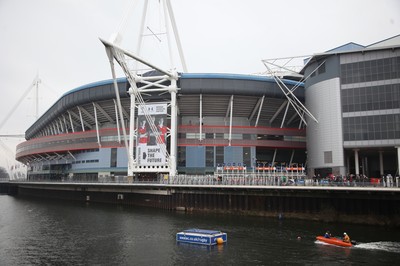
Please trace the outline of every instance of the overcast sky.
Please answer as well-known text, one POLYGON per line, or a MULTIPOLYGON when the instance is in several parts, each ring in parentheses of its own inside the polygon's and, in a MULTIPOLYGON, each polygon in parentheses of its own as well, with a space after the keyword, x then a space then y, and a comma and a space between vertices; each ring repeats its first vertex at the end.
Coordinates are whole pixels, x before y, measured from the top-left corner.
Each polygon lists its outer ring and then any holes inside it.
MULTIPOLYGON (((274 1, 262 0, 171 0, 189 72, 258 73, 266 71, 261 59, 307 55, 322 52, 350 42, 366 45, 400 34, 400 0, 343 0, 327 1, 315 0, 311 1, 287 0, 274 1)), ((0 124, 29 87, 38 72, 43 82, 39 95, 39 110, 41 115, 65 92, 88 83, 111 78, 110 67, 103 47, 98 37, 108 39, 118 27, 124 14, 130 5, 131 0, 0 0, 0 74, 1 86, 0 109, 0 124)), ((23 133, 34 122, 35 104, 34 90, 23 101, 0 130, 0 134, 23 133)), ((137 26, 140 22, 140 5, 139 3, 128 22, 122 46, 132 51, 136 50, 137 26)), ((158 0, 150 0, 153 4, 149 20, 157 21, 156 17, 161 11, 157 8, 158 0)), ((166 54, 152 50, 148 44, 147 51, 149 60, 155 60, 150 54, 163 58, 166 54)), ((10 138, 1 138, 11 149, 16 150, 10 138)), ((157 27, 152 24, 149 28, 156 33, 157 27)), ((146 57, 146 43, 143 47, 143 57, 146 57)), ((155 36, 150 36, 151 41, 158 41, 155 36)))

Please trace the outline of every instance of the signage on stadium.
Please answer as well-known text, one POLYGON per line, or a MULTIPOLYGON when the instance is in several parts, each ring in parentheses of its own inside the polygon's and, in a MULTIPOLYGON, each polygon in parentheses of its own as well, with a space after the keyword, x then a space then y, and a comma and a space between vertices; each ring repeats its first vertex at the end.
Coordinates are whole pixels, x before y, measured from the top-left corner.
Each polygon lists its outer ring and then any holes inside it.
POLYGON ((152 104, 140 105, 138 109, 138 120, 137 135, 136 154, 138 165, 145 166, 158 166, 166 164, 166 157, 164 151, 166 148, 166 136, 169 129, 166 124, 167 110, 167 103, 154 103, 152 104), (159 139, 156 134, 151 130, 150 123, 154 123, 159 135, 159 139), (150 116, 151 121, 147 121, 149 116, 150 116))

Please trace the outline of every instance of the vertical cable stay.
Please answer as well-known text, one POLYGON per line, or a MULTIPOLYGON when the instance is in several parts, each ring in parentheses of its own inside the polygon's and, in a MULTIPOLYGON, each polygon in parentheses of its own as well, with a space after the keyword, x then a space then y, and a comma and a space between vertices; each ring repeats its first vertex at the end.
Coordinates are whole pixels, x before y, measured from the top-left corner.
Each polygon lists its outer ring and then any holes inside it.
MULTIPOLYGON (((165 58, 169 63, 168 67, 172 69, 176 67, 174 60, 172 51, 177 50, 180 62, 180 66, 184 73, 188 71, 175 19, 172 6, 169 0, 150 1, 146 0, 142 1, 134 0, 125 7, 123 16, 115 30, 108 39, 109 42, 120 46, 127 35, 127 29, 130 29, 131 18, 135 18, 137 21, 134 25, 138 25, 137 40, 135 52, 138 56, 142 56, 143 41, 145 36, 152 36, 159 43, 163 42, 168 50, 169 58, 165 58), (161 39, 159 35, 166 35, 166 43, 165 39, 161 39), (158 9, 155 5, 150 3, 157 3, 158 9), (155 18, 156 20, 158 16, 158 22, 153 19, 155 18), (144 33, 148 30, 148 34, 144 33), (156 16, 151 16, 153 14, 156 16)), ((136 61, 134 68, 136 72, 138 68, 137 63, 141 63, 136 61)))
MULTIPOLYGON (((123 36, 124 36, 128 25, 128 21, 130 17, 130 16, 136 8, 138 1, 134 0, 129 2, 129 4, 125 10, 124 14, 120 22, 116 28, 114 32, 110 37, 110 42, 118 44, 121 44, 123 36)), ((148 1, 149 0, 144 1, 147 3, 148 1)))
POLYGON ((40 79, 39 76, 36 76, 30 85, 21 96, 10 110, 5 116, 3 120, 1 121, 0 126, 0 130, 2 129, 5 124, 16 110, 25 98, 33 88, 37 88, 35 87, 40 83, 40 79))

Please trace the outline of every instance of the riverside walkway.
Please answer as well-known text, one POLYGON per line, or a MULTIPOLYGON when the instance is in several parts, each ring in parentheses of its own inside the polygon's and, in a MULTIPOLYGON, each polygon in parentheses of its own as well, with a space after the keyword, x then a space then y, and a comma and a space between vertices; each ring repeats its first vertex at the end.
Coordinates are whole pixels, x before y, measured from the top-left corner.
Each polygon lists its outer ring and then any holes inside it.
POLYGON ((400 189, 396 183, 388 187, 380 183, 368 182, 331 182, 323 180, 302 179, 292 182, 288 179, 284 182, 271 177, 230 177, 222 178, 211 176, 190 176, 186 175, 152 180, 133 180, 126 177, 120 177, 108 180, 45 180, 28 181, 22 180, 0 181, 0 193, 25 196, 90 202, 132 205, 181 211, 199 211, 275 217, 288 217, 329 222, 338 222, 400 226, 400 189))
POLYGON ((144 179, 138 180, 130 180, 125 176, 111 178, 107 178, 102 180, 87 180, 83 179, 77 180, 70 179, 54 180, 28 180, 24 179, 16 180, 1 179, 0 183, 17 183, 65 184, 77 184, 81 185, 86 184, 96 184, 104 186, 110 185, 113 186, 117 185, 124 186, 128 185, 135 186, 157 186, 174 187, 178 186, 189 187, 201 187, 210 186, 221 187, 260 188, 311 188, 337 189, 339 190, 352 188, 357 190, 362 189, 384 190, 400 188, 400 183, 398 175, 392 182, 381 182, 381 180, 372 180, 367 179, 360 181, 341 180, 331 181, 327 179, 316 180, 308 178, 302 177, 253 175, 244 176, 238 175, 225 176, 203 175, 179 175, 167 178, 161 177, 155 180, 148 180, 144 179))

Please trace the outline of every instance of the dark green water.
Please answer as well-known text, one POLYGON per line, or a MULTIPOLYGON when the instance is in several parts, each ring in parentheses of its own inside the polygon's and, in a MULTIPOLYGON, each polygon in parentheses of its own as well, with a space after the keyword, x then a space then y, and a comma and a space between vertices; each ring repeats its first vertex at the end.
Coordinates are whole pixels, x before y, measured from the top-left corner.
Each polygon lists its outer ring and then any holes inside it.
POLYGON ((400 261, 400 228, 393 228, 340 224, 324 224, 315 222, 281 219, 172 212, 163 210, 111 205, 76 203, 65 201, 53 201, 11 197, 0 194, 0 265, 365 265, 397 265, 400 261), (176 233, 187 228, 216 229, 228 233, 228 244, 210 247, 176 243, 175 238, 176 233), (333 235, 340 235, 345 231, 354 239, 360 244, 352 248, 342 248, 315 242, 315 236, 323 233, 329 229, 333 235))

